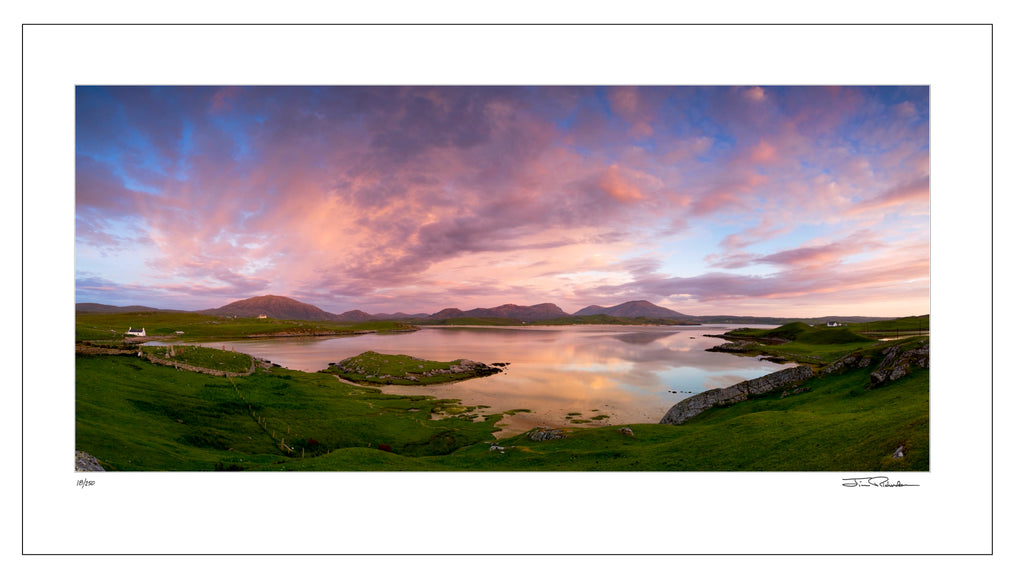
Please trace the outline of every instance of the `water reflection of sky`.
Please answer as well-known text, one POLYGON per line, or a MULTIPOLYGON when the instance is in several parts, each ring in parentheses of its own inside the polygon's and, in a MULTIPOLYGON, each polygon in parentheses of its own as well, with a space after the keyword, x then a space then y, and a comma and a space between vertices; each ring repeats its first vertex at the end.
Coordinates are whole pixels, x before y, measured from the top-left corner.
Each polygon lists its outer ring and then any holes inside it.
POLYGON ((730 385, 770 373, 786 367, 752 358, 705 351, 723 340, 704 336, 728 331, 728 326, 656 327, 577 326, 552 328, 428 328, 412 333, 335 338, 265 339, 207 343, 206 346, 233 348, 300 371, 316 371, 341 360, 369 350, 446 361, 465 358, 488 363, 511 362, 506 371, 491 377, 425 388, 393 386, 385 388, 386 392, 458 398, 468 405, 489 405, 492 412, 523 408, 531 409, 531 414, 518 416, 511 430, 523 430, 536 425, 556 426, 583 425, 569 423, 568 413, 580 413, 576 420, 602 414, 610 418, 590 425, 657 422, 672 405, 694 393, 730 385))

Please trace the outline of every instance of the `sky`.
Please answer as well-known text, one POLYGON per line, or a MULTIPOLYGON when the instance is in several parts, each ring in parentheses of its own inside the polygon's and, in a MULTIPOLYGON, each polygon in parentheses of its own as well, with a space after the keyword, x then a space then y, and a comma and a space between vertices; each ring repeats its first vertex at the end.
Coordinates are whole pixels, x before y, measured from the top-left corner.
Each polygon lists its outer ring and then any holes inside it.
POLYGON ((645 300, 683 313, 813 317, 833 315, 903 316, 929 313, 929 94, 927 86, 844 87, 504 86, 200 86, 80 86, 76 88, 75 301, 194 310, 218 307, 236 300, 270 294, 290 297, 336 313, 357 309, 370 313, 433 313, 447 307, 470 308, 555 303, 570 314, 584 307, 645 300))

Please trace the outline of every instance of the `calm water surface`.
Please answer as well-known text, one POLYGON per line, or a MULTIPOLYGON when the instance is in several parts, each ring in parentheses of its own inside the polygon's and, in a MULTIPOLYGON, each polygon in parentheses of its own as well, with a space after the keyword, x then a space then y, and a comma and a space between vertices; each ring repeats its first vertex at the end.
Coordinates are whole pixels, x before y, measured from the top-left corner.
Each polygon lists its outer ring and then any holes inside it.
POLYGON ((227 348, 264 358, 291 369, 315 372, 334 362, 372 350, 380 353, 409 355, 443 362, 463 358, 486 363, 507 362, 511 364, 505 372, 484 378, 433 386, 388 386, 381 388, 385 393, 424 395, 461 399, 465 405, 489 405, 488 413, 524 408, 532 411, 507 417, 500 423, 504 436, 542 425, 546 427, 656 423, 675 402, 708 389, 724 387, 788 367, 754 358, 704 351, 724 340, 703 336, 722 333, 738 326, 708 325, 679 327, 635 326, 508 327, 427 327, 413 333, 373 334, 336 338, 278 338, 209 342, 202 345, 227 348), (571 424, 569 420, 598 416, 610 416, 590 424, 571 424))

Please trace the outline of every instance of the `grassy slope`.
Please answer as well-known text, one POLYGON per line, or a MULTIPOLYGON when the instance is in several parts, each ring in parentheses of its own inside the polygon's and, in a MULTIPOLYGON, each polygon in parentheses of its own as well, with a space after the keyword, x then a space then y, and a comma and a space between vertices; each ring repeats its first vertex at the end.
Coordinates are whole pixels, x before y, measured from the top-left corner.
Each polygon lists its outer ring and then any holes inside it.
POLYGON ((463 411, 456 401, 382 395, 375 389, 343 385, 332 376, 279 369, 235 380, 246 399, 240 402, 230 380, 158 367, 132 357, 76 356, 76 448, 98 456, 109 469, 176 470, 210 470, 219 465, 256 469, 361 470, 532 470, 849 471, 928 470, 928 370, 915 369, 910 376, 885 387, 867 390, 871 368, 814 378, 803 385, 811 391, 783 398, 778 392, 728 407, 711 409, 682 426, 631 424, 635 437, 623 436, 616 427, 574 430, 568 439, 533 442, 523 435, 501 440, 505 453, 489 450, 496 415, 475 423, 468 417, 482 412, 478 407, 444 420, 429 420, 430 413, 463 411), (306 460, 287 458, 247 413, 250 403, 276 431, 292 429, 288 444, 309 449, 306 460), (890 456, 898 445, 906 446, 907 458, 896 461, 890 456), (380 443, 390 446, 394 453, 375 449, 380 443))
POLYGON ((378 390, 341 384, 334 376, 278 369, 232 380, 157 366, 135 357, 76 355, 76 448, 98 457, 109 470, 212 470, 219 463, 247 468, 289 460, 249 414, 249 405, 265 418, 268 428, 284 434, 290 446, 309 448, 308 453, 347 447, 376 448, 381 443, 409 456, 447 452, 489 438, 498 415, 476 423, 468 420, 473 410, 452 418, 430 420, 431 410, 443 411, 454 402, 420 397, 406 398, 381 394, 378 390), (237 396, 231 383, 237 384, 246 401, 237 396))

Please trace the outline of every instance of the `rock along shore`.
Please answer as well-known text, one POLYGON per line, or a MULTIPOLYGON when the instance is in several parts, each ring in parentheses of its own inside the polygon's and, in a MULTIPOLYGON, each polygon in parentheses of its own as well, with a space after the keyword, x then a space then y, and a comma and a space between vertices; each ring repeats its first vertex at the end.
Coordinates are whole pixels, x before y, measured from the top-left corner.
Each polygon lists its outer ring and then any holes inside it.
POLYGON ((100 465, 98 460, 93 456, 84 452, 76 450, 75 455, 76 459, 75 466, 75 471, 105 471, 104 468, 100 465))
POLYGON ((674 405, 665 415, 659 423, 671 425, 679 425, 712 407, 733 404, 747 399, 752 395, 763 394, 779 388, 809 379, 813 374, 812 368, 807 365, 801 365, 796 367, 784 369, 755 379, 742 382, 726 388, 709 390, 683 400, 674 405))

